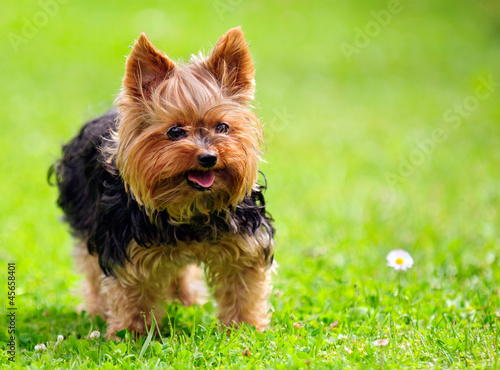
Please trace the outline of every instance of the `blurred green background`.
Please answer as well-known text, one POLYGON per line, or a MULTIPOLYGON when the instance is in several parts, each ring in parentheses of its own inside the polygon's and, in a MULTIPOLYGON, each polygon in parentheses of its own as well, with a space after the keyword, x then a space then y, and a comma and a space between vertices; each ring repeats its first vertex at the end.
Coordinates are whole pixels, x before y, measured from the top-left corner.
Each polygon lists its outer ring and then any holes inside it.
MULTIPOLYGON (((390 249, 404 248, 415 257, 414 278, 426 287, 439 285, 439 279, 448 278, 459 283, 450 285, 450 292, 461 289, 458 272, 472 270, 495 286, 499 276, 500 243, 498 239, 500 156, 500 2, 492 0, 352 1, 176 1, 40 1, 4 2, 1 7, 0 110, 0 261, 17 261, 18 301, 27 326, 30 311, 55 309, 70 312, 80 299, 72 290, 79 280, 71 258, 72 242, 55 206, 56 192, 46 182, 46 170, 60 154, 60 146, 78 132, 82 123, 108 110, 119 90, 126 56, 140 32, 145 31, 154 44, 172 58, 186 60, 200 49, 208 52, 217 39, 230 28, 240 24, 250 45, 256 68, 256 110, 265 127, 267 139, 266 162, 262 166, 270 184, 267 194, 269 209, 276 220, 277 236, 276 258, 281 267, 274 283, 284 296, 272 300, 277 309, 287 304, 300 308, 300 299, 310 298, 319 311, 340 280, 358 282, 389 279, 384 257, 390 249), (322 257, 323 268, 311 267, 318 255, 322 257)), ((6 277, 6 268, 1 267, 0 277, 6 277)), ((498 288, 491 290, 498 303, 498 288)))

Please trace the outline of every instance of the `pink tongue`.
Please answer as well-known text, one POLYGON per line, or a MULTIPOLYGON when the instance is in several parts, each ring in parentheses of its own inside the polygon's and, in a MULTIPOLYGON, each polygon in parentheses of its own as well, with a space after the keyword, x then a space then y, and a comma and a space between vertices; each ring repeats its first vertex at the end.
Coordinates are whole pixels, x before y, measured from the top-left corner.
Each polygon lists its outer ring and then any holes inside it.
POLYGON ((191 181, 195 182, 201 186, 205 188, 206 188, 210 187, 213 183, 215 179, 215 175, 213 171, 209 170, 210 171, 190 171, 188 174, 188 179, 191 181))

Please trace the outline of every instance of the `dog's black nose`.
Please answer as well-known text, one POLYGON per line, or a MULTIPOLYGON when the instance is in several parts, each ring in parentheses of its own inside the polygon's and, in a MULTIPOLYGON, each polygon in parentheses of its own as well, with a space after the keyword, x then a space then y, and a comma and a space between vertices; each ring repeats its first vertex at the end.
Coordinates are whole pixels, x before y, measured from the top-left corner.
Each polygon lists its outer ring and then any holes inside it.
POLYGON ((215 153, 211 152, 205 152, 207 153, 200 154, 197 158, 200 165, 204 168, 210 168, 214 167, 217 161, 217 157, 215 153))

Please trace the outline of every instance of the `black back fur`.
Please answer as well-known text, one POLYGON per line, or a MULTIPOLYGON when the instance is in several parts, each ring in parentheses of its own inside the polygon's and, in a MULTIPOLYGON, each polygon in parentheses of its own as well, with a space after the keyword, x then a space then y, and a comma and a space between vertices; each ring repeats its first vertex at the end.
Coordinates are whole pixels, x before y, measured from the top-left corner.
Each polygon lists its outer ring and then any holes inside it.
MULTIPOLYGON (((233 233, 251 236, 262 227, 268 234, 272 241, 274 230, 271 224, 272 219, 265 210, 265 200, 262 192, 266 186, 260 186, 249 195, 228 215, 211 214, 209 218, 205 217, 196 218, 185 224, 173 224, 168 213, 164 211, 157 212, 153 220, 147 215, 146 210, 135 201, 126 190, 124 183, 113 163, 107 163, 101 150, 111 138, 111 131, 115 128, 118 117, 117 111, 110 111, 104 115, 85 124, 79 134, 63 148, 63 157, 48 172, 55 175, 59 191, 58 205, 64 210, 66 220, 77 238, 87 241, 89 253, 98 254, 100 267, 106 275, 113 275, 113 266, 122 265, 128 260, 127 247, 133 239, 144 248, 159 244, 169 248, 176 248, 178 241, 203 241, 216 243, 222 234, 233 233)), ((272 245, 268 245, 265 250, 267 260, 271 265, 273 257, 272 245)))

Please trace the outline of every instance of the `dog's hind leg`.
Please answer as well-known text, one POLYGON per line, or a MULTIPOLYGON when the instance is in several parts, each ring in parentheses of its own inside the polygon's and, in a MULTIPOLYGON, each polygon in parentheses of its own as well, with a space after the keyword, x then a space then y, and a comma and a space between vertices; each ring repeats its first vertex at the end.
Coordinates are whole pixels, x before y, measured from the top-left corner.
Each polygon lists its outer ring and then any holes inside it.
POLYGON ((97 257, 89 254, 87 249, 86 242, 82 241, 77 244, 74 254, 78 271, 86 276, 81 287, 84 299, 84 303, 77 307, 77 311, 85 310, 93 316, 100 313, 105 317, 105 305, 101 291, 101 285, 104 275, 99 265, 97 257))
POLYGON ((184 305, 188 306, 196 303, 202 305, 206 303, 209 295, 208 290, 202 278, 202 272, 199 266, 192 264, 184 268, 179 270, 175 283, 175 288, 179 299, 184 305))

